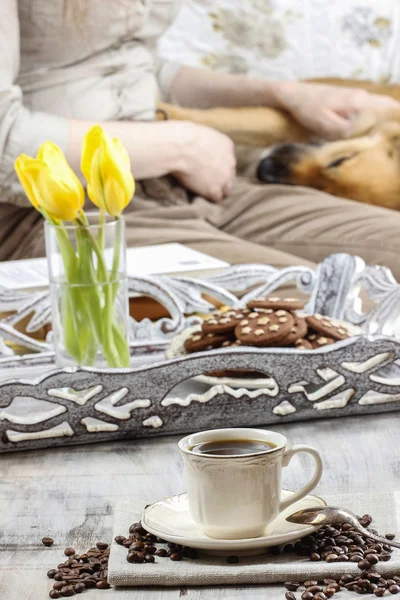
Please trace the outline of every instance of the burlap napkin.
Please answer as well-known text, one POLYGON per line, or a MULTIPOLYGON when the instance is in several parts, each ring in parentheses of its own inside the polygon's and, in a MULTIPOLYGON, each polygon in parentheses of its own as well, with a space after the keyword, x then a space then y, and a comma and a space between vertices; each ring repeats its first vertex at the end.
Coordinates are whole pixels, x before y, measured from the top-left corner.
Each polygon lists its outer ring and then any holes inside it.
MULTIPOLYGON (((166 558, 157 559, 156 563, 131 564, 126 561, 127 550, 113 542, 109 563, 109 582, 115 586, 190 586, 228 584, 262 584, 283 582, 289 580, 305 581, 309 579, 321 579, 325 577, 336 577, 345 573, 359 573, 357 566, 352 563, 336 563, 314 562, 287 553, 274 558, 269 554, 248 558, 241 558, 238 564, 228 564, 225 558, 213 557, 203 554, 196 560, 187 559, 180 562, 174 562, 166 558)), ((400 529, 400 492, 383 494, 364 494, 324 496, 329 505, 345 507, 358 514, 370 513, 374 518, 373 526, 381 533, 397 533, 400 529)), ((113 538, 117 535, 126 535, 131 524, 139 520, 144 506, 127 499, 122 501, 116 506, 113 538)), ((400 574, 400 550, 394 549, 391 561, 379 563, 379 572, 384 576, 400 574)))

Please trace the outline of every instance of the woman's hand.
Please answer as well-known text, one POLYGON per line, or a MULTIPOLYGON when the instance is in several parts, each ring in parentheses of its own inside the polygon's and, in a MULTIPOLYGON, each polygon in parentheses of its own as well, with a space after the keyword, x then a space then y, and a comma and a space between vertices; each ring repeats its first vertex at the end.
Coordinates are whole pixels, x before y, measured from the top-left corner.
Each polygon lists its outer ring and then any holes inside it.
POLYGON ((181 159, 179 168, 173 171, 173 175, 189 189, 213 202, 219 202, 230 191, 235 174, 236 162, 233 142, 229 137, 209 127, 185 121, 173 122, 176 133, 175 141, 180 144, 181 159))
POLYGON ((375 113, 378 117, 388 115, 396 110, 400 112, 400 103, 387 96, 370 93, 362 89, 300 82, 282 82, 277 89, 277 97, 279 105, 284 109, 291 113, 294 118, 312 131, 324 137, 331 138, 340 138, 350 136, 356 119, 362 112, 375 113))

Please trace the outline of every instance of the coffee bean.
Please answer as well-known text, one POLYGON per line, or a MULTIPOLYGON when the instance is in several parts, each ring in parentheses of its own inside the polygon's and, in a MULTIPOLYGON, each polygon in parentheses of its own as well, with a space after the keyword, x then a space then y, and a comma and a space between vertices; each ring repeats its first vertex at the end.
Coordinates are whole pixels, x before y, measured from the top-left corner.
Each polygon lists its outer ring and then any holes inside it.
POLYGON ((359 594, 363 594, 364 593, 364 589, 360 586, 359 587, 356 583, 352 588, 352 592, 353 591, 359 594))
POLYGON ((43 537, 41 541, 44 546, 49 547, 53 545, 54 544, 54 540, 52 538, 48 537, 43 537))
POLYGON ((128 538, 129 539, 124 539, 126 540, 122 542, 122 544, 123 546, 129 548, 129 547, 132 543, 132 540, 128 538))
POLYGON ((58 581, 53 584, 53 589, 60 591, 63 586, 64 588, 64 584, 65 585, 63 581, 58 581))
POLYGON ((296 600, 296 597, 294 593, 290 591, 289 591, 285 593, 285 599, 288 600, 296 600))
POLYGON ((377 555, 375 554, 367 554, 366 556, 365 554, 365 559, 370 565, 374 565, 378 563, 379 561, 379 559, 377 555))
POLYGON ((314 596, 314 600, 327 600, 327 596, 321 591, 322 592, 317 592, 314 596))
POLYGON ((152 545, 150 545, 149 547, 148 545, 147 552, 149 554, 155 554, 155 553, 157 550, 156 546, 152 545))
POLYGON ((61 595, 60 591, 52 589, 49 593, 49 597, 52 599, 58 599, 62 596, 61 595))
POLYGON ((155 559, 153 555, 151 554, 146 554, 144 558, 145 562, 148 563, 154 563, 155 561, 155 559))
POLYGON ((325 561, 329 563, 332 562, 336 562, 338 561, 338 557, 337 554, 331 553, 326 557, 325 561))
POLYGON ((232 555, 227 557, 227 562, 231 564, 234 564, 239 562, 239 557, 235 555, 232 555))
POLYGON ((395 585, 396 583, 393 579, 389 578, 391 579, 387 579, 386 582, 387 587, 390 587, 391 585, 395 585))
POLYGON ((59 570, 54 576, 54 580, 57 581, 62 581, 63 579, 63 575, 59 570))
POLYGON ((363 539, 360 535, 357 535, 353 537, 353 541, 357 546, 364 545, 365 545, 365 543, 363 539))
POLYGON ((69 585, 63 587, 60 592, 62 597, 69 597, 75 595, 75 592, 74 587, 73 587, 69 585))
POLYGON ((47 572, 47 577, 53 579, 54 579, 55 576, 57 572, 55 569, 52 569, 47 572))
MULTIPOLYGON (((181 553, 177 552, 175 552, 171 554, 170 559, 173 561, 178 561, 182 560, 182 556, 181 553)), ((230 563, 229 558, 231 558, 232 557, 228 557, 228 563, 229 561, 230 563)))
POLYGON ((126 539, 126 537, 124 536, 116 536, 114 539, 114 540, 118 545, 122 545, 123 543, 126 539))
POLYGON ((386 562, 390 560, 391 558, 391 554, 387 552, 383 552, 380 556, 380 561, 386 562))
POLYGON ((322 591, 322 588, 316 585, 305 588, 307 589, 305 590, 314 594, 315 594, 322 591))
POLYGON ((158 556, 162 557, 166 557, 167 555, 167 551, 165 549, 161 548, 162 549, 158 549, 155 554, 158 556))
POLYGON ((75 550, 73 548, 69 547, 68 547, 64 550, 64 554, 67 556, 71 556, 75 554, 75 550))
POLYGON ((144 551, 146 550, 146 546, 141 542, 136 542, 132 544, 128 547, 129 552, 136 551, 140 551, 138 552, 144 551))
POLYGON ((289 581, 284 583, 284 586, 287 590, 292 591, 297 591, 300 585, 299 582, 291 581, 289 581))
POLYGON ((336 590, 334 588, 330 587, 326 588, 323 591, 326 597, 329 598, 333 597, 333 596, 336 592, 336 590))
POLYGON ((373 519, 372 519, 371 515, 367 514, 366 514, 359 518, 360 525, 361 523, 363 527, 367 527, 371 524, 373 519))
POLYGON ((110 586, 106 580, 101 580, 96 583, 96 588, 99 589, 109 589, 110 587, 110 586))
POLYGON ((394 540, 396 536, 395 534, 392 534, 388 533, 390 534, 385 534, 385 538, 389 540, 394 540))
POLYGON ((188 557, 192 559, 197 559, 199 555, 197 550, 192 548, 189 548, 188 551, 188 557))
POLYGON ((360 561, 357 566, 362 570, 366 570, 370 568, 371 564, 366 560, 364 559, 360 561))
POLYGON ((354 580, 350 582, 345 584, 344 586, 347 590, 352 591, 355 585, 356 586, 358 581, 354 580))
POLYGON ((108 549, 108 544, 104 542, 98 542, 96 545, 99 550, 104 551, 108 549))
POLYGON ((329 578, 325 578, 324 580, 323 578, 323 583, 328 587, 332 586, 333 585, 337 585, 338 587, 338 583, 333 579, 329 578))
POLYGON ((386 590, 383 588, 381 588, 377 587, 373 592, 376 597, 383 597, 385 593, 386 590))
POLYGON ((388 591, 392 594, 396 594, 400 592, 400 588, 399 585, 395 584, 392 584, 388 589, 388 591))
POLYGON ((307 588, 309 587, 318 585, 318 581, 316 580, 308 580, 303 583, 304 587, 307 588))
POLYGON ((86 585, 83 583, 77 583, 74 588, 76 593, 81 593, 86 590, 86 585))
POLYGON ((301 596, 301 599, 304 600, 312 600, 314 599, 314 595, 310 592, 305 591, 301 596))
POLYGON ((393 547, 390 546, 386 544, 381 545, 383 546, 383 550, 385 550, 385 551, 390 553, 393 552, 393 547))
POLYGON ((135 552, 130 552, 129 555, 133 558, 133 562, 136 562, 140 563, 144 562, 144 553, 142 552, 133 551, 135 552))
POLYGON ((310 556, 310 560, 314 562, 322 560, 321 559, 321 557, 317 552, 313 552, 310 556))

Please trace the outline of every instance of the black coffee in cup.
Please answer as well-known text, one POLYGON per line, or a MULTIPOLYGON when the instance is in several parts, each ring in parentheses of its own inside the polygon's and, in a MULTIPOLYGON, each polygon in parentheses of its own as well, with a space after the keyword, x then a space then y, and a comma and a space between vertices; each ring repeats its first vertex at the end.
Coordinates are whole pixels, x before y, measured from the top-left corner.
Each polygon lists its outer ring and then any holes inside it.
POLYGON ((232 455, 237 455, 254 454, 270 450, 276 447, 274 444, 266 441, 247 439, 229 439, 224 440, 201 442, 190 448, 191 451, 197 454, 216 456, 217 455, 227 456, 232 455))

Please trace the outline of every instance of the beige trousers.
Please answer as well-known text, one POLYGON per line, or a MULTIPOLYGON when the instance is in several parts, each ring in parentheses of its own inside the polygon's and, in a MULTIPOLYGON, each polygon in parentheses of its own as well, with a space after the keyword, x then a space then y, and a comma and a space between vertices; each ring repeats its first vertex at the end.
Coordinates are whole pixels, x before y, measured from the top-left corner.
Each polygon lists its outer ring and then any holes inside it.
MULTIPOLYGON (((308 188, 258 184, 244 177, 237 177, 231 193, 218 205, 192 195, 171 177, 139 182, 134 200, 125 212, 128 246, 156 244, 170 242, 180 242, 232 263, 263 263, 281 267, 300 264, 313 265, 332 253, 345 252, 361 256, 367 262, 388 266, 400 282, 400 213, 335 197, 308 188)), ((44 255, 44 243, 41 219, 34 209, 16 207, 2 204, 0 208, 0 260, 17 259, 44 255)))

